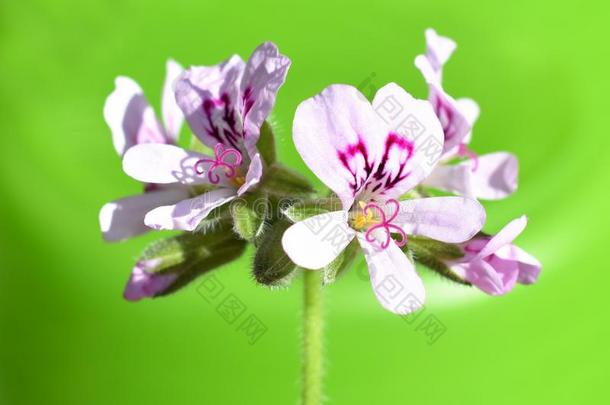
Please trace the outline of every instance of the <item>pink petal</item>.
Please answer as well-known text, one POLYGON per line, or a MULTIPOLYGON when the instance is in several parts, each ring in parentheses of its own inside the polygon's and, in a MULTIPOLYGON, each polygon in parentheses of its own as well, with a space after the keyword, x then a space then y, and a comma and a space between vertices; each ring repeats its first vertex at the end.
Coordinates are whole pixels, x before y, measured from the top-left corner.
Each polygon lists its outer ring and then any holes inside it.
POLYGON ((184 70, 182 66, 172 59, 169 59, 166 64, 166 76, 162 96, 162 115, 167 135, 174 143, 178 137, 184 120, 184 115, 177 104, 173 88, 174 87, 174 83, 184 70))
POLYGON ((413 199, 400 202, 400 211, 394 222, 401 227, 408 234, 425 236, 440 241, 451 243, 460 243, 470 239, 482 229, 486 219, 486 214, 482 205, 475 200, 461 197, 435 197, 431 198, 413 199))
POLYGON ((518 275, 518 268, 515 262, 511 261, 505 261, 498 258, 494 258, 489 262, 481 260, 475 260, 464 266, 466 279, 481 290, 491 295, 501 295, 511 291, 516 282, 518 275))
POLYGON ((174 273, 163 274, 147 271, 156 267, 156 260, 149 260, 147 261, 139 261, 133 269, 130 277, 124 291, 124 298, 129 301, 137 301, 143 298, 155 296, 167 289, 177 278, 178 274, 174 273))
MULTIPOLYGON (((137 180, 148 183, 165 184, 176 183, 189 184, 209 184, 210 182, 207 173, 199 174, 195 172, 195 164, 202 159, 208 159, 213 160, 211 157, 191 151, 186 150, 177 146, 157 144, 150 144, 146 145, 138 145, 133 147, 128 150, 123 159, 123 169, 128 175, 137 180)), ((220 184, 224 185, 228 184, 225 176, 220 176, 220 184)), ((201 164, 199 170, 206 170, 210 165, 201 164)))
POLYGON ((161 206, 147 213, 144 220, 145 224, 153 229, 162 230, 182 230, 191 231, 195 230, 201 221, 214 209, 234 199, 235 197, 235 190, 226 188, 219 188, 189 199, 183 200, 174 205, 161 206))
POLYGON ((335 211, 314 216, 294 224, 285 231, 282 240, 282 246, 285 252, 294 263, 303 268, 314 270, 320 269, 331 263, 346 247, 354 237, 356 232, 347 225, 347 211, 335 211))
POLYGON ((339 196, 346 210, 350 208, 356 195, 361 189, 365 180, 369 178, 382 157, 385 138, 388 134, 387 129, 368 101, 356 88, 346 85, 331 85, 316 96, 303 101, 296 110, 293 126, 293 137, 296 148, 307 165, 325 184, 339 196))
POLYGON ((358 240, 364 252, 370 277, 371 285, 379 303, 386 309, 397 314, 405 315, 415 311, 424 304, 426 295, 424 285, 415 270, 414 264, 407 258, 405 253, 392 241, 387 249, 382 249, 376 244, 367 242, 363 234, 358 234, 358 240))
POLYGON ((516 262, 519 270, 518 281, 521 284, 531 284, 536 282, 539 276, 541 269, 541 263, 534 257, 520 248, 514 245, 506 245, 498 250, 495 254, 498 258, 506 260, 511 260, 516 262))
POLYGON ((480 260, 497 252, 501 248, 513 242, 513 241, 525 228, 527 224, 527 217, 524 215, 510 222, 501 230, 488 241, 486 245, 482 248, 473 260, 480 260))
POLYGON ((194 134, 206 145, 213 149, 218 143, 238 149, 242 149, 243 141, 243 105, 240 94, 240 85, 245 66, 243 61, 239 56, 235 55, 218 65, 210 67, 191 67, 182 74, 175 83, 176 100, 184 114, 189 125, 194 134))
POLYGON ((155 208, 160 206, 177 202, 188 197, 189 193, 186 188, 177 188, 165 189, 154 191, 139 195, 128 197, 105 204, 100 211, 99 216, 100 227, 105 240, 113 242, 123 240, 146 232, 151 229, 144 224, 144 218, 147 212, 155 208))
POLYGON ((290 59, 280 54, 276 45, 271 42, 265 42, 255 49, 247 63, 241 85, 241 92, 244 104, 244 119, 245 141, 249 153, 253 154, 258 139, 261 126, 270 114, 276 99, 277 92, 284 82, 291 63, 290 59))
POLYGON ((104 118, 111 130, 115 149, 121 157, 131 146, 144 143, 166 143, 171 141, 166 137, 163 130, 156 117, 152 108, 144 96, 140 86, 130 78, 124 77, 118 77, 115 81, 115 90, 107 97, 104 107, 104 118))

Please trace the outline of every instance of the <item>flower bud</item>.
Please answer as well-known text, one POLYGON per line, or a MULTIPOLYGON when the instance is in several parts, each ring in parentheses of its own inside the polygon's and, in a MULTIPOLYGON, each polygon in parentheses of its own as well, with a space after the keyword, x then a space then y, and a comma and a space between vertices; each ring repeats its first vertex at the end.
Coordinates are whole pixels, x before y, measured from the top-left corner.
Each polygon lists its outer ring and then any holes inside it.
POLYGON ((289 258, 281 247, 281 240, 284 233, 292 224, 286 217, 280 217, 272 222, 268 229, 263 234, 257 247, 253 265, 253 274, 257 282, 270 286, 281 286, 287 284, 292 278, 297 267, 289 258))
POLYGON ((172 237, 156 241, 148 246, 136 264, 125 288, 124 298, 130 301, 137 301, 143 298, 167 295, 185 286, 199 276, 239 257, 245 249, 246 242, 236 237, 227 222, 206 233, 185 233, 172 237))

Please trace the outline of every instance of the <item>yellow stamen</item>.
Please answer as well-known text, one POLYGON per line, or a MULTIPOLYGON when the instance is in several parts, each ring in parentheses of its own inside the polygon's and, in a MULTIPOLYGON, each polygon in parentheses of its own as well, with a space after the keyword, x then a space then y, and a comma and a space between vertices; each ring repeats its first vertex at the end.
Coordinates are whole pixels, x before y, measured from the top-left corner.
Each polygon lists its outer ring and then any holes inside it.
POLYGON ((378 219, 375 216, 372 210, 370 210, 366 213, 363 211, 366 205, 363 201, 359 201, 358 205, 362 209, 353 214, 351 221, 351 225, 354 229, 359 231, 367 228, 378 223, 378 219))
POLYGON ((245 176, 242 176, 238 175, 230 179, 231 184, 232 184, 236 187, 241 187, 245 182, 245 176))

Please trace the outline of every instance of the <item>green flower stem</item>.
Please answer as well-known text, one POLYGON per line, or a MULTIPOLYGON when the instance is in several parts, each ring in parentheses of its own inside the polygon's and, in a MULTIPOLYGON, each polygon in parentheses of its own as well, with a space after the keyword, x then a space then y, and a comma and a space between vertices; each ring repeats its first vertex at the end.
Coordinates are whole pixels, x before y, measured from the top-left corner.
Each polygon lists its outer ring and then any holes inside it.
POLYGON ((322 272, 318 271, 304 270, 304 288, 303 335, 303 354, 302 377, 302 405, 318 405, 321 403, 322 391, 322 369, 323 365, 322 352, 322 336, 323 330, 322 307, 322 293, 321 282, 322 272))

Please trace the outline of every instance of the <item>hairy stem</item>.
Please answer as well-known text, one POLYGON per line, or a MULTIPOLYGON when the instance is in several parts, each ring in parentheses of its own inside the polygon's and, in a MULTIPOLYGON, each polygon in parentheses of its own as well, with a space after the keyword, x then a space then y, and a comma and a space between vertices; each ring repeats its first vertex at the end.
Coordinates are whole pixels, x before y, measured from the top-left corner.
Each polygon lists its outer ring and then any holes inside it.
POLYGON ((321 281, 322 271, 316 271, 304 270, 304 286, 303 337, 303 354, 302 377, 302 405, 320 405, 322 396, 322 331, 323 327, 322 312, 322 296, 321 281))

